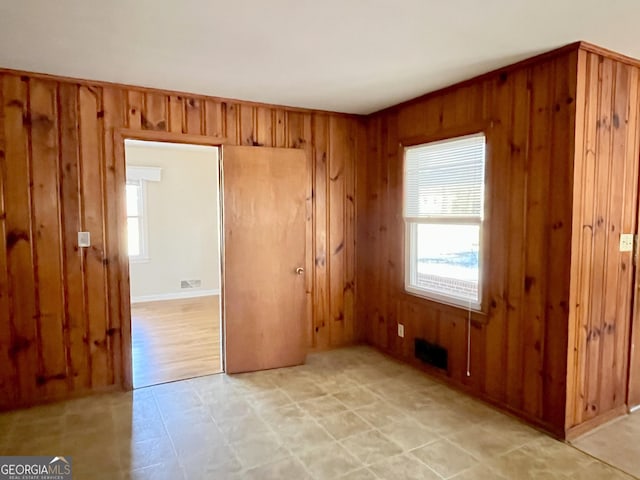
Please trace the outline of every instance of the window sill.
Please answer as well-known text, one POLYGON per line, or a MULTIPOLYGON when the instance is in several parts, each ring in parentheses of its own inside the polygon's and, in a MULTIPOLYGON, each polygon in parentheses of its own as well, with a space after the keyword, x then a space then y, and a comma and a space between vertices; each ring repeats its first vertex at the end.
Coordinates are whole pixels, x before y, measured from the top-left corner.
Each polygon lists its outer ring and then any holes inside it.
POLYGON ((424 306, 427 305, 432 308, 454 315, 467 318, 470 310, 471 313, 471 319, 474 324, 485 325, 489 323, 489 314, 483 310, 476 310, 463 307, 457 305, 435 300, 403 289, 400 294, 402 299, 416 305, 424 306))

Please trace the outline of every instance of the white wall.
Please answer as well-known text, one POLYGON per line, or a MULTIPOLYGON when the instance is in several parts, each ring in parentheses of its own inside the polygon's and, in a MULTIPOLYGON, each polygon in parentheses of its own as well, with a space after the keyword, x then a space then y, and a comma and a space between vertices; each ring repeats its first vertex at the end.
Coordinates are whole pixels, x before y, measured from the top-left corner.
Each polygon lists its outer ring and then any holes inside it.
POLYGON ((185 146, 174 144, 159 144, 155 142, 138 142, 126 141, 126 161, 128 166, 151 166, 161 168, 161 182, 145 182, 148 242, 148 261, 130 263, 131 294, 132 302, 220 293, 218 194, 218 149, 213 147, 185 146), (180 281, 195 279, 203 281, 200 289, 181 289, 180 281))

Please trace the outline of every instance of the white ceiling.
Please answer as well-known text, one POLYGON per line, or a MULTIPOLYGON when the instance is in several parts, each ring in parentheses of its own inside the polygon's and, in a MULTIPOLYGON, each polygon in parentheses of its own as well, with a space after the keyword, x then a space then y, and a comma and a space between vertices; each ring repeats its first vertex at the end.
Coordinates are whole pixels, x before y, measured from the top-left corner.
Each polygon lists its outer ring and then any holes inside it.
POLYGON ((286 105, 356 113, 368 113, 544 51, 581 39, 640 58, 640 0, 247 0, 0 0, 0 63, 2 67, 286 105))

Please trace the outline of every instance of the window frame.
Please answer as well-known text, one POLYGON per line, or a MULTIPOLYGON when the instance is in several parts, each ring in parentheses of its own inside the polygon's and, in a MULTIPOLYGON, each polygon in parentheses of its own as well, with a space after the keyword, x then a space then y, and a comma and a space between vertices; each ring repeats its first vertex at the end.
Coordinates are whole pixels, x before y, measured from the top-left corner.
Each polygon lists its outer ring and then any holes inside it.
POLYGON ((487 125, 482 125, 469 129, 452 129, 443 131, 438 135, 413 137, 401 140, 399 144, 399 154, 402 166, 401 213, 403 244, 402 264, 403 268, 403 293, 409 297, 421 299, 458 310, 470 311, 475 315, 480 314, 480 319, 488 313, 488 290, 487 285, 488 273, 485 265, 489 265, 489 239, 488 232, 490 205, 490 137, 487 125), (430 220, 405 217, 406 187, 406 150, 413 147, 460 138, 474 135, 484 135, 485 143, 483 209, 481 218, 471 217, 464 217, 458 218, 446 217, 430 220), (411 286, 411 259, 417 256, 415 250, 417 242, 412 242, 412 235, 417 236, 417 224, 431 224, 439 225, 448 223, 454 225, 479 225, 478 276, 478 302, 472 302, 420 288, 411 286))
POLYGON ((129 215, 128 210, 126 213, 127 237, 127 246, 128 244, 128 232, 129 218, 138 218, 139 242, 139 255, 130 255, 128 251, 127 252, 128 258, 131 263, 144 263, 149 262, 150 259, 148 249, 148 233, 147 202, 146 181, 143 179, 126 179, 126 185, 133 185, 138 187, 138 215, 129 215))

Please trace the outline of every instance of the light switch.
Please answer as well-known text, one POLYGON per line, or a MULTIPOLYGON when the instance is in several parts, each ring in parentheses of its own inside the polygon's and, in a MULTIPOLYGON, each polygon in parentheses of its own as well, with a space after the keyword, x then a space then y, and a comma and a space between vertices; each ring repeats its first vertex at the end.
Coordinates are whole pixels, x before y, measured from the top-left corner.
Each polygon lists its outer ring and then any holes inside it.
POLYGON ((619 251, 622 252, 632 252, 633 250, 634 235, 632 234, 621 234, 620 237, 619 251))
POLYGON ((399 337, 404 338, 404 325, 402 324, 398 324, 398 335, 399 337))
POLYGON ((91 244, 90 239, 90 232, 78 232, 78 247, 87 248, 85 247, 90 247, 91 244))

